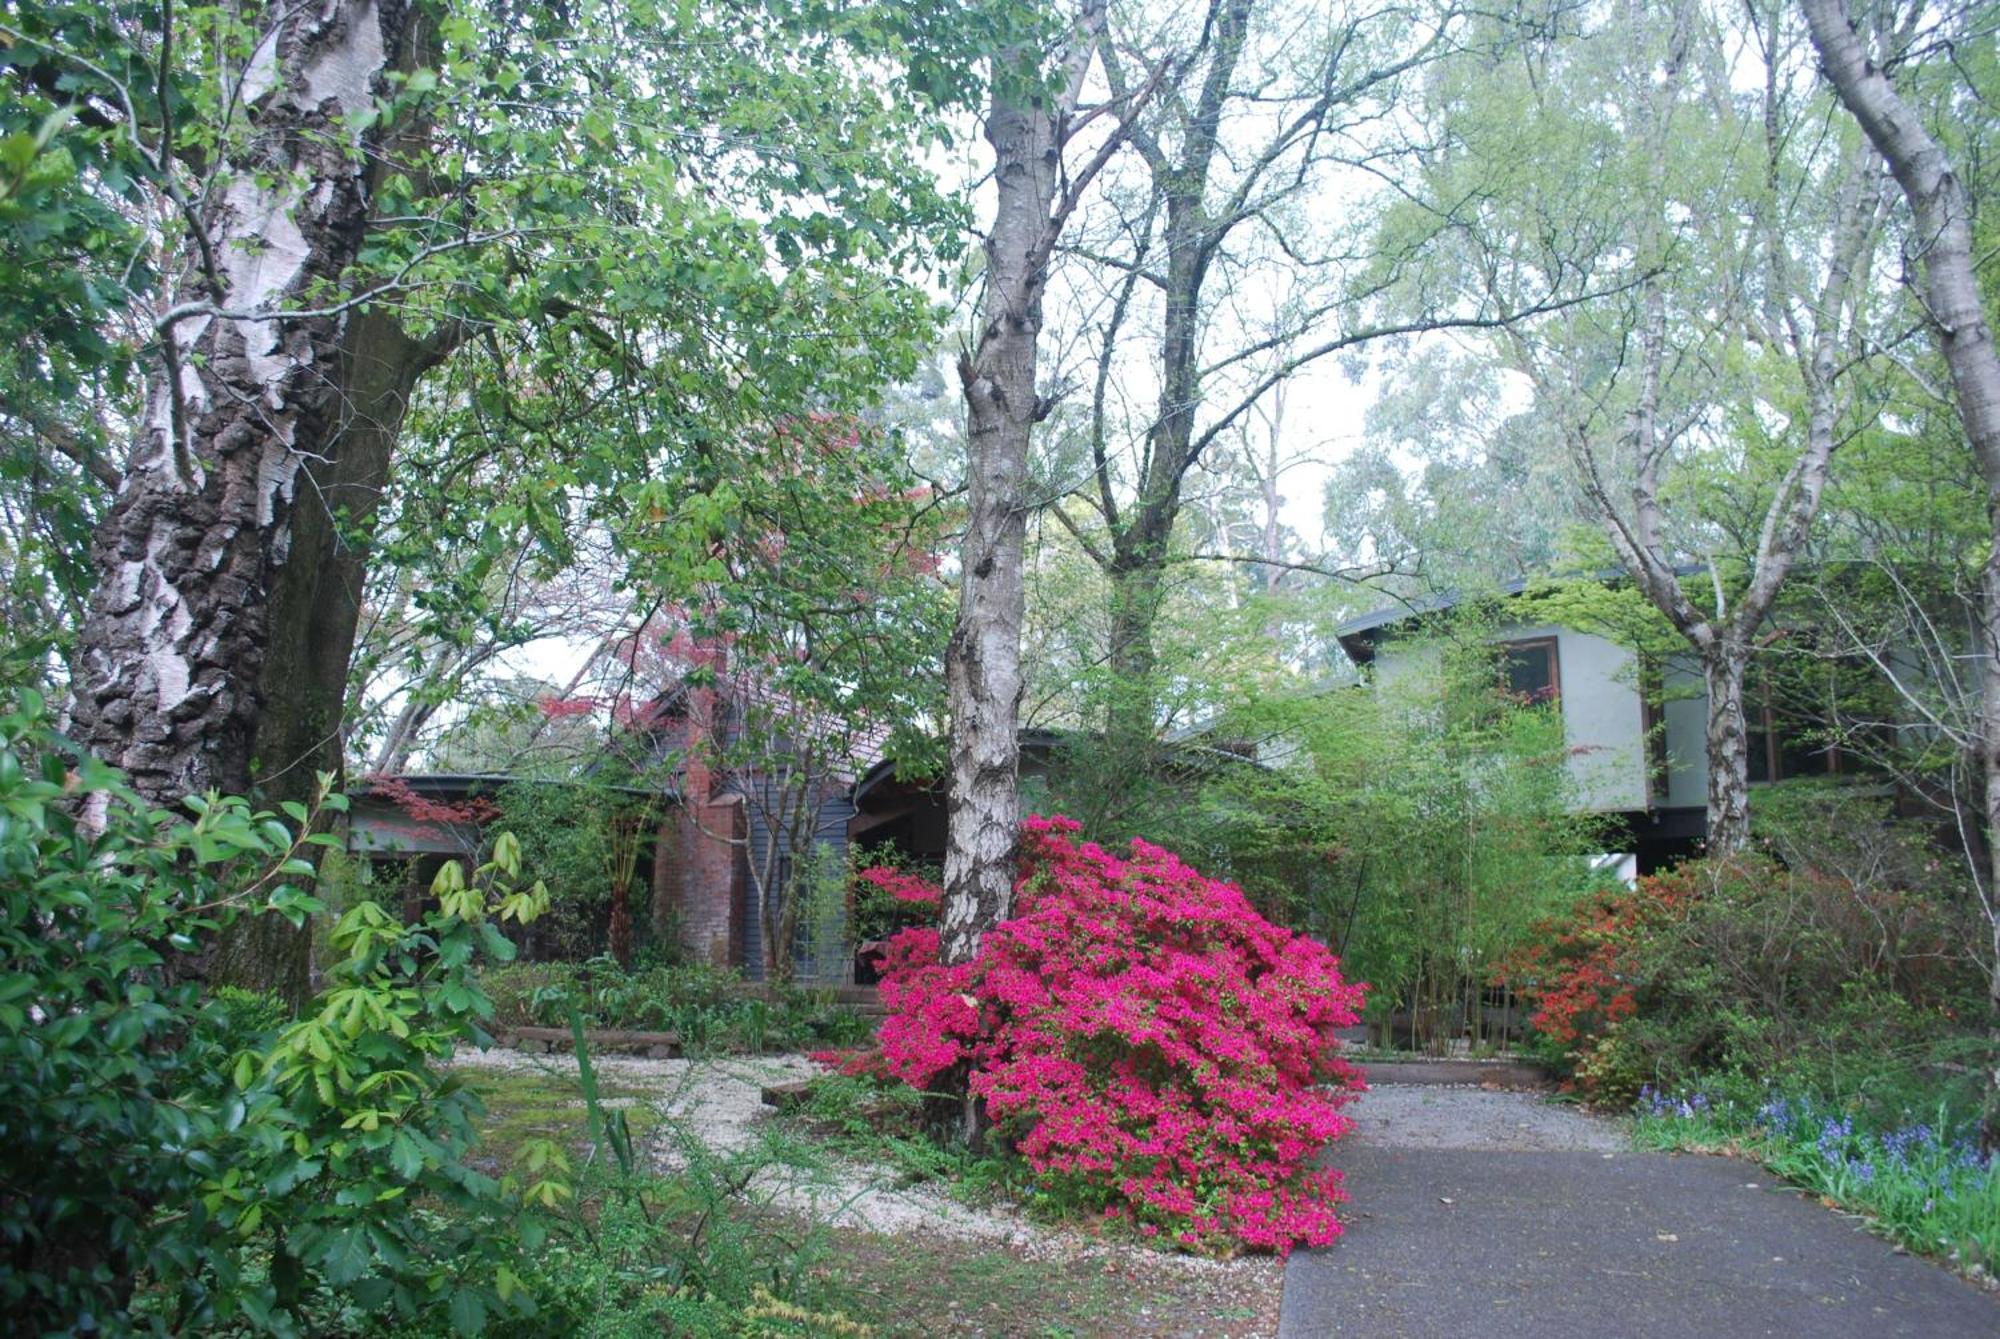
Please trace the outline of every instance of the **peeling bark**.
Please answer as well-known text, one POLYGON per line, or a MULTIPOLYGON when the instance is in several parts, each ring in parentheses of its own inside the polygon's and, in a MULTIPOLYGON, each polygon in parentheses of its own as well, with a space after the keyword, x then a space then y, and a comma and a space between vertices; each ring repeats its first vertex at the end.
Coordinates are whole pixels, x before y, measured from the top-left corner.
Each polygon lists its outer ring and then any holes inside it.
MULTIPOLYGON (((163 324, 160 354, 125 479, 93 543, 100 580, 81 634, 71 728, 79 743, 123 769, 142 796, 167 808, 208 789, 289 798, 309 791, 315 770, 338 758, 338 724, 364 560, 340 530, 371 515, 418 361, 385 319, 359 309, 333 315, 284 315, 338 293, 368 231, 370 163, 380 161, 383 137, 357 129, 356 114, 371 110, 385 73, 408 55, 417 23, 405 0, 332 0, 322 5, 277 7, 241 90, 249 134, 232 145, 200 220, 214 265, 190 272, 175 295, 177 309, 209 307, 163 324)), ((297 996, 304 988, 304 941, 287 927, 283 945, 247 944, 232 975, 297 996)))
POLYGON ((1707 700, 1706 744, 1708 755, 1707 782, 1707 850, 1714 855, 1740 851, 1749 841, 1748 770, 1748 739, 1743 697, 1749 647, 1731 642, 1717 642, 1701 656, 1707 700))
POLYGON ((1086 0, 1077 20, 1060 95, 1050 98, 1019 51, 998 56, 984 134, 995 158, 995 218, 985 244, 987 285, 977 345, 958 366, 968 415, 968 524, 962 547, 960 603, 945 663, 951 717, 949 809, 941 951, 945 962, 965 962, 976 952, 981 934, 1010 912, 1019 821, 1018 722, 1023 685, 1020 646, 1025 604, 1023 555, 1028 501, 1024 494, 1032 427, 1047 411, 1036 395, 1036 367, 1046 270, 1063 222, 1094 169, 1086 169, 1061 196, 1063 140, 1104 22, 1104 0, 1086 0))

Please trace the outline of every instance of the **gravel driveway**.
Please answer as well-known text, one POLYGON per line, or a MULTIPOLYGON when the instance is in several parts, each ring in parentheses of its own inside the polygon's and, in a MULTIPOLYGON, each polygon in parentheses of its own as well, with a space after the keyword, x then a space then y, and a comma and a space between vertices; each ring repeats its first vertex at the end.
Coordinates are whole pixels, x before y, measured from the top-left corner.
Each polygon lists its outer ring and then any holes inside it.
MULTIPOLYGON (((1624 1122, 1586 1114, 1573 1105, 1559 1104, 1532 1093, 1435 1086, 1385 1085, 1373 1088, 1347 1110, 1358 1127, 1349 1139, 1382 1148, 1621 1152, 1630 1147, 1624 1122)), ((1337 1162, 1344 1144, 1335 1146, 1337 1162)))

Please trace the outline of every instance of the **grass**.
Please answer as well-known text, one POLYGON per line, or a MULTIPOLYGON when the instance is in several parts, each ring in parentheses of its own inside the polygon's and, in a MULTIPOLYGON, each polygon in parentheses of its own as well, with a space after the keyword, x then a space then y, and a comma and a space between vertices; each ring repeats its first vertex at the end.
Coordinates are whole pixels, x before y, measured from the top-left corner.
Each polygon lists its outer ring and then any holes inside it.
MULTIPOLYGON (((591 1150, 587 1111, 576 1076, 536 1070, 470 1071, 468 1082, 484 1103, 486 1112, 471 1160, 477 1170, 497 1175, 518 1167, 525 1145, 542 1138, 559 1143, 578 1158, 591 1150)), ((649 1103, 645 1090, 599 1079, 599 1097, 624 1109, 635 1141, 644 1143, 663 1123, 661 1112, 649 1103)))
POLYGON ((1150 1261, 1127 1253, 1062 1259, 1030 1258, 1024 1251, 922 1237, 885 1237, 856 1232, 835 1233, 823 1267, 848 1281, 840 1289, 841 1309, 886 1339, 947 1334, 957 1336, 1032 1336, 1036 1339, 1082 1339, 1086 1336, 1268 1335, 1275 1327, 1283 1267, 1268 1259, 1245 1267, 1266 1275, 1248 1289, 1239 1275, 1207 1277, 1190 1273, 1165 1257, 1150 1261))
POLYGON ((1864 1215, 1878 1232, 1914 1252, 1941 1258, 1974 1277, 2000 1272, 2000 1161, 1979 1152, 1963 1131, 1953 1129, 1944 1110, 1929 1119, 1904 1118, 1884 1128, 1867 1128, 1850 1112, 1810 1098, 1768 1095, 1758 1102, 1700 1090, 1672 1097, 1649 1089, 1642 1094, 1634 1125, 1634 1139, 1644 1147, 1739 1154, 1755 1159, 1776 1174, 1819 1195, 1826 1203, 1864 1215))
MULTIPOLYGON (((561 1332, 615 1339, 641 1334, 806 1336, 1026 1336, 1034 1339, 1201 1334, 1217 1336, 1268 1334, 1275 1325, 1282 1267, 1273 1261, 1244 1262, 1220 1274, 1136 1249, 1027 1249, 923 1234, 888 1236, 812 1222, 772 1206, 757 1189, 759 1174, 787 1165, 808 1165, 830 1154, 882 1167, 884 1181, 936 1181, 971 1199, 1000 1192, 1001 1160, 946 1152, 921 1138, 915 1100, 857 1080, 831 1079, 770 1137, 734 1154, 706 1154, 636 1086, 598 1075, 599 1101, 621 1103, 636 1143, 675 1147, 687 1164, 672 1174, 577 1162, 576 1196, 556 1214, 529 1287, 543 1305, 540 1315, 507 1334, 561 1332)), ((494 1173, 513 1169, 532 1140, 556 1140, 577 1156, 590 1148, 588 1116, 577 1075, 520 1068, 469 1075, 488 1108, 474 1159, 494 1173)))
POLYGON ((788 1112, 788 1125, 802 1136, 838 1157, 891 1170, 900 1184, 936 1182, 956 1198, 966 1203, 988 1203, 1005 1198, 1035 1208, 1025 1169, 1015 1160, 942 1145, 924 1133, 920 1095, 902 1083, 881 1084, 865 1078, 826 1072, 813 1079, 805 1101, 788 1112))

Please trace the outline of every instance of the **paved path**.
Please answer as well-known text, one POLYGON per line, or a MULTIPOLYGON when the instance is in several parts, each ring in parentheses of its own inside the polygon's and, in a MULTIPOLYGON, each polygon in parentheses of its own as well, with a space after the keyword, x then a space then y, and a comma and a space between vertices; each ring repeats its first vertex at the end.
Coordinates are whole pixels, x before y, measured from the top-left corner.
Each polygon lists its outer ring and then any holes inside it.
POLYGON ((1776 1182, 1753 1163, 1733 1159, 1630 1152, 1621 1127, 1513 1093, 1383 1086, 1354 1109, 1361 1127, 1334 1150, 1352 1196, 1345 1235, 1329 1250, 1294 1253, 1287 1270, 1280 1339, 1363 1336, 1369 1339, 1420 1339, 1555 1334, 1584 1339, 1739 1339, 1750 1336, 1993 1338, 2000 1335, 2000 1301, 1927 1262, 1896 1254, 1888 1244, 1776 1182))

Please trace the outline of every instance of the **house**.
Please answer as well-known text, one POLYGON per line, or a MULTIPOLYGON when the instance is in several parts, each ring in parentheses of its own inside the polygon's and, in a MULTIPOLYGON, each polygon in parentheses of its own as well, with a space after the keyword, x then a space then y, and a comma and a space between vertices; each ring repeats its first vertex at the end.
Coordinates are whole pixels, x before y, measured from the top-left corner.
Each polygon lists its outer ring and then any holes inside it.
MULTIPOLYGON (((613 788, 651 801, 653 828, 639 854, 631 912, 642 942, 672 937, 682 957, 717 966, 738 967, 753 981, 765 975, 768 910, 794 883, 795 850, 808 846, 842 861, 848 837, 855 769, 840 749, 774 746, 738 753, 750 730, 804 732, 813 724, 796 716, 774 725, 741 684, 693 686, 685 679, 620 715, 625 739, 648 785, 613 788)), ((447 860, 477 860, 501 811, 494 797, 506 785, 582 785, 602 782, 533 780, 491 772, 414 774, 364 778, 351 787, 345 849, 397 881, 407 916, 414 917, 438 868, 447 860)), ((814 950, 842 926, 802 926, 793 951, 796 978, 833 985, 848 980, 848 954, 814 950)), ((607 913, 599 909, 598 922, 573 932, 574 944, 544 944, 532 928, 525 937, 530 956, 588 956, 605 948, 607 913)), ((839 744, 869 747, 871 741, 840 735, 839 744)))
MULTIPOLYGON (((1691 654, 1649 658, 1594 631, 1540 620, 1530 604, 1519 603, 1530 583, 1517 580, 1499 590, 1500 621, 1488 638, 1496 649, 1496 672, 1509 692, 1525 700, 1552 700, 1561 711, 1567 758, 1578 809, 1611 818, 1643 873, 1692 855, 1704 833, 1707 784, 1706 695, 1700 670, 1691 654)), ((1377 683, 1411 671, 1428 652, 1418 637, 1425 622, 1459 607, 1463 598, 1451 595, 1379 610, 1339 626, 1334 635, 1349 658, 1377 683)), ((1839 750, 1808 744, 1802 732, 1788 728, 1771 700, 1756 700, 1752 690, 1750 779, 1754 783, 1840 769, 1839 750)))
MULTIPOLYGON (((917 863, 941 867, 946 853, 948 813, 947 777, 941 774, 917 778, 898 777, 894 759, 884 757, 861 775, 852 789, 848 840, 856 846, 888 846, 917 863)), ((1061 768, 1068 751, 1090 747, 1096 737, 1084 731, 1023 726, 1018 733, 1018 782, 1024 814, 1046 810, 1051 775, 1061 768)), ((1226 768, 1262 766, 1245 749, 1201 742, 1205 736, 1192 735, 1163 741, 1155 758, 1155 775, 1166 779, 1206 777, 1226 768)))

